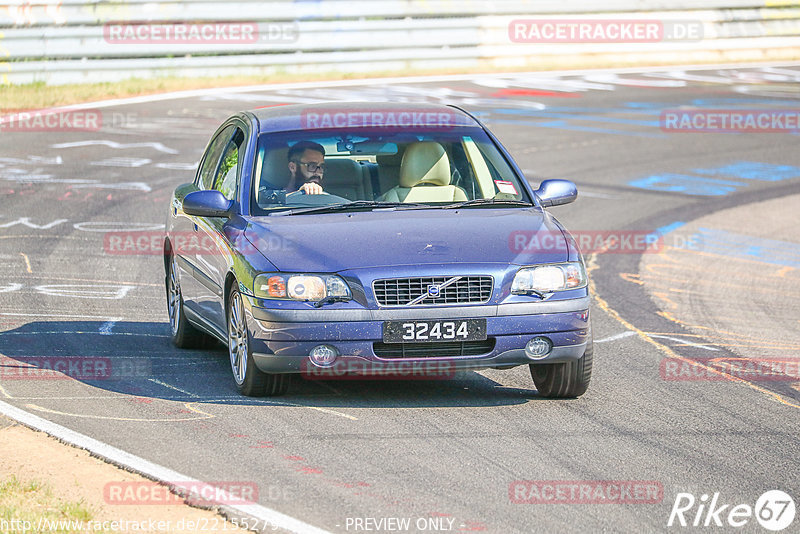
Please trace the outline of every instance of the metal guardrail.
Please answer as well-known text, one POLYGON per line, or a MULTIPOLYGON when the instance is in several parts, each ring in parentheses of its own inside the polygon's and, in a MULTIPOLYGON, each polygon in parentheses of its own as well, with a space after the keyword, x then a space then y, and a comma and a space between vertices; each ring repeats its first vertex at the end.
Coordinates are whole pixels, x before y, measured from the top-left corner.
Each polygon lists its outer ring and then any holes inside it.
POLYGON ((737 51, 767 49, 800 51, 800 4, 796 1, 714 0, 608 0, 601 5, 580 0, 544 1, 408 0, 292 2, 288 1, 222 3, 218 0, 95 2, 84 0, 37 0, 0 4, 0 81, 13 84, 40 81, 55 84, 88 81, 108 81, 134 77, 252 74, 310 70, 381 71, 408 68, 477 66, 480 62, 508 66, 535 57, 552 60, 568 55, 636 55, 714 52, 723 56, 737 51), (681 39, 652 42, 513 42, 508 27, 515 19, 564 20, 610 19, 634 21, 689 22, 702 29, 702 39, 681 39), (152 28, 187 21, 192 24, 217 23, 250 31, 251 39, 199 39, 192 42, 151 38, 149 42, 123 37, 139 24, 152 28))
POLYGON ((548 14, 636 13, 640 15, 654 11, 681 11, 705 9, 721 9, 798 7, 797 0, 607 0, 600 2, 581 0, 499 0, 493 1, 473 0, 324 0, 301 2, 289 0, 222 2, 218 0, 169 0, 157 2, 146 0, 111 1, 71 0, 22 0, 0 3, 0 27, 19 25, 85 24, 90 25, 111 21, 220 20, 259 20, 267 14, 270 20, 313 20, 379 18, 469 17, 485 15, 548 14))

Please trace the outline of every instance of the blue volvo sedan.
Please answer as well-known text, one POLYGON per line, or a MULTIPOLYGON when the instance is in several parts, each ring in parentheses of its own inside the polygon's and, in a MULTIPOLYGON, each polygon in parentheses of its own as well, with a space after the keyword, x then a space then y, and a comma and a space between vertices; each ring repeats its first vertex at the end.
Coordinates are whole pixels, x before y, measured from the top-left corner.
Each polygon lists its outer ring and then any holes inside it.
POLYGON ((564 180, 544 180, 535 191, 497 138, 467 111, 447 106, 372 102, 280 106, 238 113, 226 120, 212 136, 199 165, 194 182, 177 186, 171 199, 164 244, 166 295, 173 343, 179 347, 204 347, 216 338, 227 346, 234 380, 243 396, 284 395, 294 374, 312 378, 452 378, 462 371, 528 365, 538 394, 548 397, 578 397, 587 390, 593 366, 588 283, 584 262, 573 238, 545 208, 571 202, 578 196, 574 184, 564 180))

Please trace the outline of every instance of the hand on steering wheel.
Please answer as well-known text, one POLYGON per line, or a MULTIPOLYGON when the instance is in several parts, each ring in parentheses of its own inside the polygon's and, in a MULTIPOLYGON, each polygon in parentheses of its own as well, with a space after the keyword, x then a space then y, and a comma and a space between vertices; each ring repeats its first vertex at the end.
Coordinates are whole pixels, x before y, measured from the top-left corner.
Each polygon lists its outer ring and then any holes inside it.
POLYGON ((322 186, 317 183, 311 182, 307 182, 302 185, 298 190, 303 192, 306 194, 321 194, 325 193, 323 190, 322 186))
MULTIPOLYGON (((308 194, 303 190, 301 189, 296 191, 294 191, 286 194, 287 198, 292 198, 298 196, 304 196, 308 194)), ((313 196, 317 196, 321 195, 334 196, 329 193, 324 191, 323 191, 318 195, 310 195, 313 196)))

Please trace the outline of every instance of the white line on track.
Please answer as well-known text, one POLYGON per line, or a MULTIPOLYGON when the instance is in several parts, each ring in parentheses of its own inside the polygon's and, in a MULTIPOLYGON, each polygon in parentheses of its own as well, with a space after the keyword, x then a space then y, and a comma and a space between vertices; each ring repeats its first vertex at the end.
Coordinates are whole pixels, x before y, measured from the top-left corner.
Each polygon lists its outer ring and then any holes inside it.
MULTIPOLYGON (((96 395, 90 396, 25 396, 11 397, 6 393, 7 398, 11 398, 22 401, 47 400, 102 400, 138 398, 135 396, 131 397, 131 395, 123 394, 96 395)), ((0 393, 3 392, 1 385, 0 387, 0 393)), ((162 398, 164 400, 172 400, 170 397, 170 399, 162 398)), ((187 397, 185 400, 190 400, 187 397)))
MULTIPOLYGON (((176 360, 180 362, 184 365, 202 365, 215 363, 219 363, 219 359, 214 355, 205 355, 201 353, 193 353, 186 353, 196 358, 205 357, 205 359, 191 362, 186 361, 186 356, 161 356, 148 358, 154 361, 176 360)), ((136 360, 141 359, 142 350, 132 349, 123 349, 128 352, 134 354, 129 356, 121 355, 122 350, 92 350, 92 355, 110 354, 114 355, 115 360, 131 359, 136 360)), ((64 353, 68 355, 75 355, 75 349, 57 349, 48 347, 47 353, 64 353)), ((148 357, 158 354, 175 354, 170 352, 160 351, 147 351, 148 357)), ((34 353, 24 355, 26 357, 40 356, 34 353)), ((166 364, 169 365, 178 365, 176 364, 166 364)))
POLYGON ((19 332, 12 332, 10 331, 0 332, 0 336, 19 335, 25 336, 36 335, 68 334, 93 335, 103 335, 126 336, 152 337, 157 338, 169 338, 172 336, 145 333, 127 332, 114 332, 109 334, 105 334, 97 331, 85 331, 63 330, 58 330, 54 331, 41 331, 19 332))
POLYGON ((189 396, 193 398, 198 398, 199 396, 195 394, 164 382, 160 380, 153 378, 146 379, 151 382, 166 388, 182 393, 189 396))
POLYGON ((315 406, 309 406, 297 404, 289 403, 284 404, 291 406, 303 407, 322 412, 334 415, 348 419, 353 420, 358 420, 356 417, 333 410, 315 406))
POLYGON ((88 140, 84 141, 78 141, 51 145, 51 148, 73 148, 89 146, 102 145, 112 148, 117 149, 144 148, 148 147, 168 154, 178 154, 178 151, 167 147, 160 143, 156 142, 147 142, 123 144, 107 140, 88 140))
POLYGON ((11 312, 0 312, 0 315, 7 316, 34 317, 63 318, 75 318, 94 319, 110 321, 118 321, 123 319, 106 316, 79 315, 65 314, 18 313, 11 312))
MULTIPOLYGON (((173 396, 159 395, 158 400, 182 402, 190 402, 194 404, 203 403, 218 403, 235 402, 249 404, 284 405, 288 405, 294 407, 307 407, 302 405, 295 405, 262 399, 244 397, 240 395, 203 397, 198 395, 177 395, 173 396)), ((102 395, 43 396, 22 396, 12 397, 5 393, 1 385, 0 387, 0 394, 16 400, 24 401, 47 400, 111 400, 115 399, 128 400, 146 398, 147 395, 135 393, 125 393, 102 395)), ((303 397, 333 397, 329 394, 307 394, 303 397)))
POLYGON ((704 350, 713 351, 719 351, 720 349, 712 347, 707 346, 702 344, 693 343, 679 338, 663 335, 653 334, 648 334, 650 337, 671 340, 684 345, 699 348, 704 350))
MULTIPOLYGON (((274 400, 266 401, 266 403, 274 405, 280 405, 292 407, 305 408, 322 412, 355 421, 359 419, 350 415, 330 409, 316 406, 312 406, 281 401, 274 400)), ((207 402, 211 399, 204 399, 199 395, 193 393, 171 385, 160 380, 152 378, 148 378, 147 380, 161 386, 184 394, 197 401, 207 402)))
POLYGON ((626 331, 621 333, 614 335, 598 340, 592 341, 595 343, 602 343, 614 341, 628 337, 636 335, 636 333, 632 331, 626 331))
POLYGON ((586 189, 579 189, 579 197, 583 196, 584 197, 605 199, 614 200, 622 198, 615 195, 611 195, 603 193, 599 193, 585 190, 586 189))
MULTIPOLYGON (((0 400, 0 413, 38 431, 42 431, 73 446, 87 450, 93 454, 123 468, 129 469, 148 478, 157 480, 168 484, 170 488, 186 490, 200 498, 202 490, 207 489, 208 484, 124 451, 27 412, 0 400)), ((273 509, 257 504, 247 505, 224 505, 219 508, 228 515, 256 518, 277 528, 282 528, 294 533, 303 534, 328 534, 328 531, 321 529, 273 509)), ((214 488, 214 494, 220 496, 220 502, 232 500, 221 490, 214 488)))

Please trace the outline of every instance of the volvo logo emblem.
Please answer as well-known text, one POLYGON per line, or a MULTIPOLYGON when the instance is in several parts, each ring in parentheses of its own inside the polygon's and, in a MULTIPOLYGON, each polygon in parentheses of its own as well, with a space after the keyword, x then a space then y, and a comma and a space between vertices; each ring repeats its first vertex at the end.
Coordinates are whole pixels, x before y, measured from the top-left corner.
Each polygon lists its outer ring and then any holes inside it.
POLYGON ((442 297, 442 291, 462 278, 462 276, 454 276, 439 284, 430 284, 426 286, 425 292, 405 304, 408 306, 416 305, 430 298, 436 299, 442 297))

